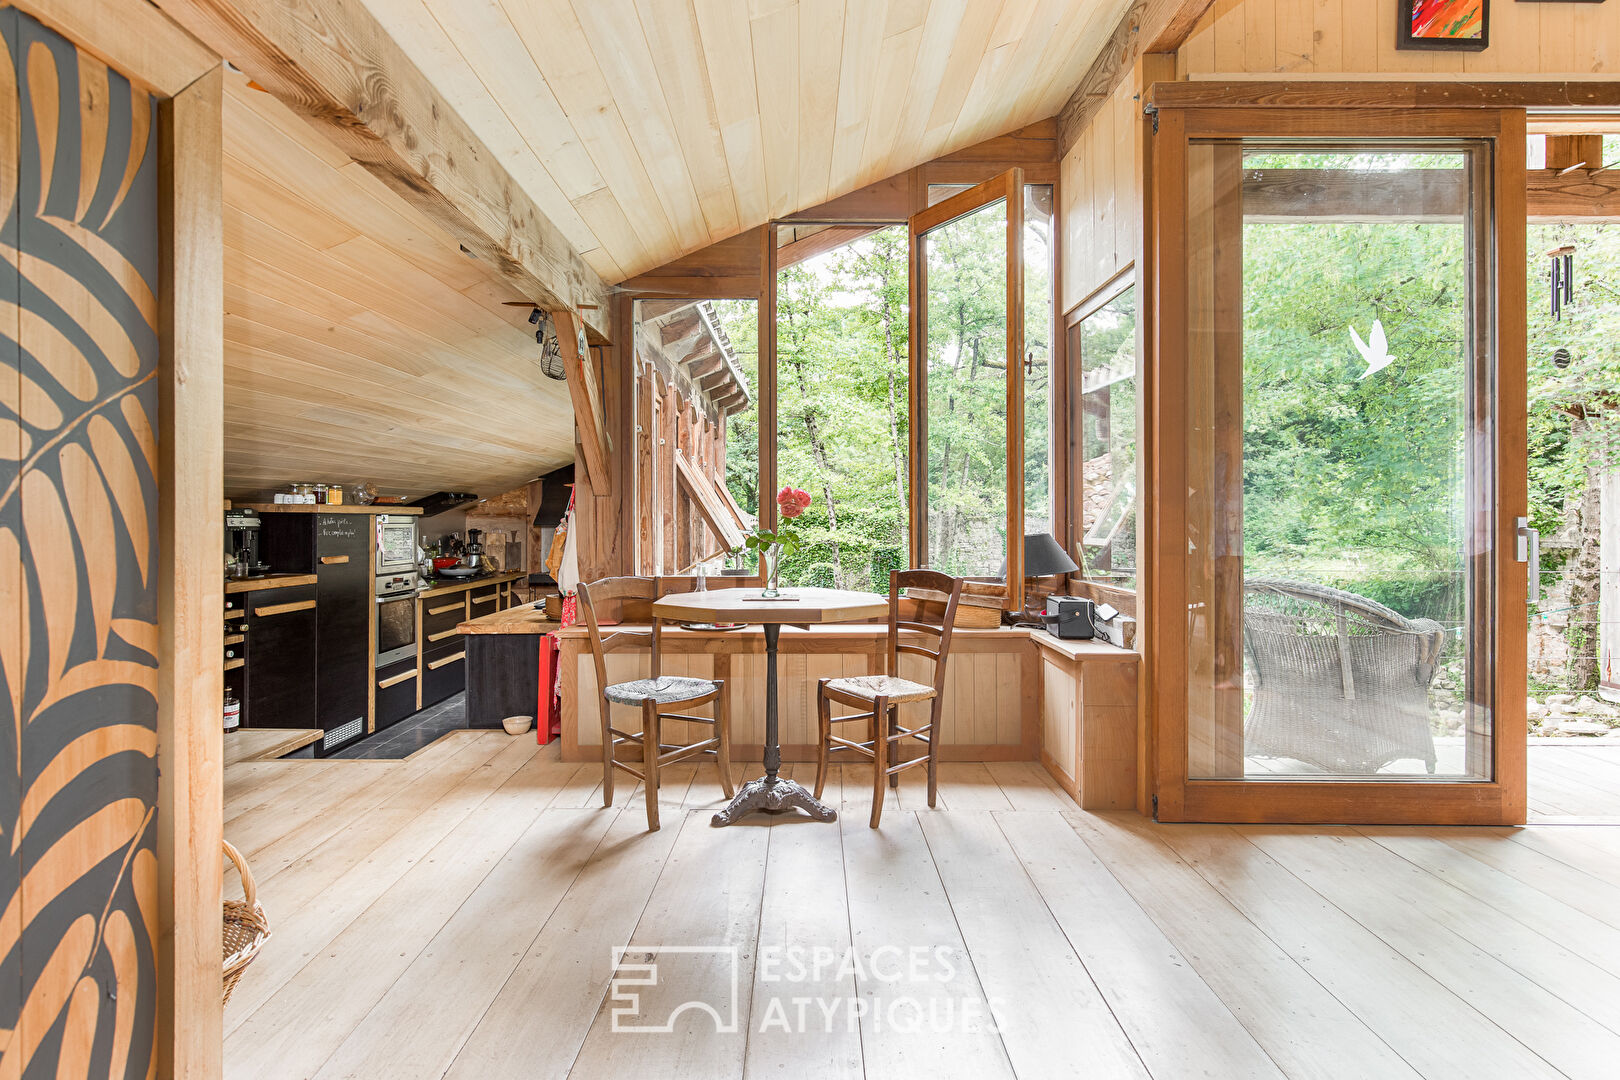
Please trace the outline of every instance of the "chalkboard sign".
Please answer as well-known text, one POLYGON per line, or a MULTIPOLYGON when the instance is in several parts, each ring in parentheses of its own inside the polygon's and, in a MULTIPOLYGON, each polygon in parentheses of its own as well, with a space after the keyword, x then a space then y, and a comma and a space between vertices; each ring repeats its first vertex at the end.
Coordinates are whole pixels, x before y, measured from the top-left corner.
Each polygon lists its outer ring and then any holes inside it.
POLYGON ((317 515, 317 538, 322 539, 340 539, 356 537, 367 531, 363 526, 369 523, 369 517, 364 515, 317 515))

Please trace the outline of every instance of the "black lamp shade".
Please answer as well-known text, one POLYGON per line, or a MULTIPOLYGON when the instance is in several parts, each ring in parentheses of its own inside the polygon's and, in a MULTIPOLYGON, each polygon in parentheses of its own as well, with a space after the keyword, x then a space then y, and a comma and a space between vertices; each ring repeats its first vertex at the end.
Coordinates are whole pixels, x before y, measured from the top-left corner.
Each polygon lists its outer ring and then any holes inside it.
MULTIPOLYGON (((1023 573, 1026 578, 1062 575, 1077 571, 1078 567, 1054 537, 1048 533, 1034 533, 1024 535, 1024 560, 1023 573)), ((1005 579, 1007 569, 1004 563, 1001 575, 1005 579)))

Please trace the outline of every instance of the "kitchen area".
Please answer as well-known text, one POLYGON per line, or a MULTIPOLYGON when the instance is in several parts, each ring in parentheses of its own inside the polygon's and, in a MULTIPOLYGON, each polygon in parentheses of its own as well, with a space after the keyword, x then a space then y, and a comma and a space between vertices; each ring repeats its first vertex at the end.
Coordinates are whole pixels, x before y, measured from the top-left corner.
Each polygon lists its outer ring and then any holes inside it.
POLYGON ((227 753, 235 732, 276 732, 278 756, 404 758, 451 730, 500 726, 510 716, 546 717, 550 711, 540 699, 541 636, 557 626, 547 615, 546 596, 556 608, 556 584, 545 563, 558 526, 567 510, 568 469, 519 488, 525 499, 483 500, 468 494, 441 491, 409 502, 380 498, 368 489, 295 483, 266 502, 230 502, 225 513, 224 707, 227 753), (527 629, 521 654, 496 656, 483 642, 491 624, 512 625, 515 620, 527 629), (519 530, 511 519, 514 501, 527 511, 530 498, 536 506, 519 530), (550 480, 551 499, 537 497, 550 480))

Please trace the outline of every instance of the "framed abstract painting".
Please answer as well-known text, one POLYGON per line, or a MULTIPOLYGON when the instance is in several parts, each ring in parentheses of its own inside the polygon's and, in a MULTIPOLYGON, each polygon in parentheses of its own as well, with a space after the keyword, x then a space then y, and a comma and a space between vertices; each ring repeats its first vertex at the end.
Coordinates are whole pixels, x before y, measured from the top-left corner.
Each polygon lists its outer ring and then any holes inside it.
POLYGON ((1481 51, 1487 47, 1489 39, 1489 0, 1398 0, 1398 23, 1397 49, 1481 51))

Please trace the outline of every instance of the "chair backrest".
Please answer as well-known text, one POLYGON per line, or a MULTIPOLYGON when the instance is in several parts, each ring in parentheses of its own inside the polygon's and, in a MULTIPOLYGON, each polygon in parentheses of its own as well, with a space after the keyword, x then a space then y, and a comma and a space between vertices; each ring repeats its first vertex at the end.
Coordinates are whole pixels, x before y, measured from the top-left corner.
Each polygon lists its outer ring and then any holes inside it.
POLYGON ((578 607, 585 620, 591 644, 599 691, 607 688, 606 654, 628 645, 651 645, 651 678, 660 675, 660 626, 651 616, 651 605, 660 596, 659 579, 650 577, 618 577, 602 579, 590 584, 580 582, 577 593, 578 607), (651 623, 651 629, 618 630, 604 637, 599 624, 603 621, 614 623, 651 623))
POLYGON ((898 658, 901 653, 923 656, 933 662, 933 684, 937 701, 943 698, 946 666, 958 604, 963 587, 963 580, 930 569, 891 570, 890 581, 887 661, 887 675, 899 676, 898 658), (901 620, 899 616, 900 590, 912 588, 929 589, 947 596, 941 623, 937 626, 922 620, 921 614, 914 620, 901 620), (899 635, 902 630, 911 631, 936 639, 938 645, 933 648, 912 641, 902 642, 899 635))

